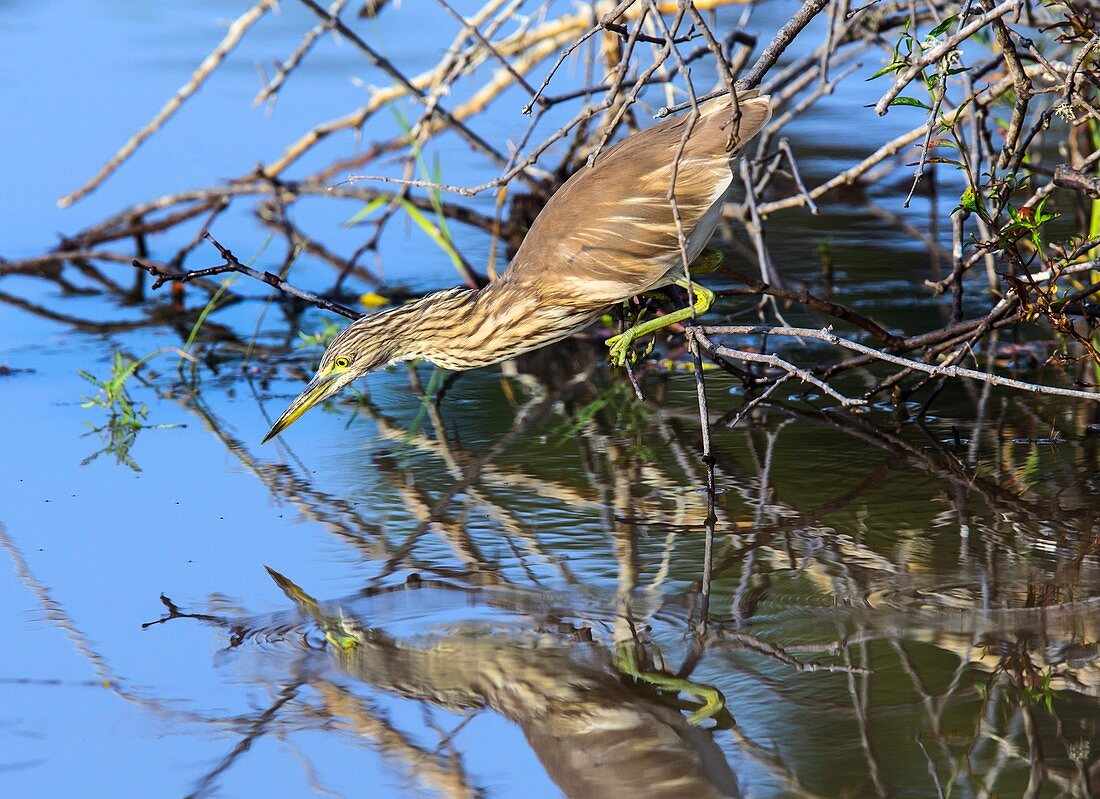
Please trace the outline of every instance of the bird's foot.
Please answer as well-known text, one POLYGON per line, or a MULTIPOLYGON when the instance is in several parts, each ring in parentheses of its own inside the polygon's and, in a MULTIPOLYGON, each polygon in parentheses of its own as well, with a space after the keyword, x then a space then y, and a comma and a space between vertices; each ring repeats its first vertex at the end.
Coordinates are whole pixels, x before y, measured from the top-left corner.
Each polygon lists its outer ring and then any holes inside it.
POLYGON ((696 727, 706 720, 721 715, 728 716, 725 697, 721 691, 715 686, 657 672, 646 671, 640 668, 633 648, 628 645, 619 646, 616 656, 616 668, 623 674, 668 692, 687 694, 699 700, 699 706, 689 715, 687 722, 696 727))
POLYGON ((610 338, 605 341, 605 345, 609 348, 609 361, 613 367, 624 367, 631 360, 634 337, 631 330, 627 330, 620 334, 610 338))
MULTIPOLYGON (((613 366, 624 366, 629 362, 637 359, 631 349, 634 341, 671 325, 684 322, 698 315, 704 314, 713 304, 715 297, 714 293, 699 284, 690 284, 684 279, 678 279, 676 283, 686 288, 690 286, 695 298, 693 307, 683 308, 653 319, 640 323, 605 341, 610 350, 609 359, 613 366)), ((654 347, 651 341, 648 350, 640 356, 644 357, 654 347)), ((721 253, 713 253, 721 263, 721 253)))
POLYGON ((612 367, 624 367, 637 361, 646 356, 653 348, 652 341, 643 353, 634 353, 632 344, 639 338, 647 334, 645 331, 640 331, 636 328, 630 328, 619 334, 605 340, 605 344, 609 349, 609 361, 612 367))
POLYGON ((685 681, 682 690, 702 700, 702 705, 688 717, 688 723, 694 726, 698 726, 704 721, 718 715, 726 710, 726 701, 724 695, 717 687, 705 684, 685 681))

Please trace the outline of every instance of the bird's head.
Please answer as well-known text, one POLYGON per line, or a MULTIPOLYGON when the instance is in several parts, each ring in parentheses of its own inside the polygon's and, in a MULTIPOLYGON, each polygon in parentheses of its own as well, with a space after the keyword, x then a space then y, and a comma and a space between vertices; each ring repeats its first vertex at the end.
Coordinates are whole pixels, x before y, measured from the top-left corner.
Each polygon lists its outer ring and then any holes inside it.
POLYGON ((392 363, 398 357, 396 340, 382 318, 386 313, 358 319, 338 335, 325 350, 316 373, 307 386, 276 421, 263 439, 264 443, 279 434, 311 408, 339 392, 347 385, 363 375, 392 363))

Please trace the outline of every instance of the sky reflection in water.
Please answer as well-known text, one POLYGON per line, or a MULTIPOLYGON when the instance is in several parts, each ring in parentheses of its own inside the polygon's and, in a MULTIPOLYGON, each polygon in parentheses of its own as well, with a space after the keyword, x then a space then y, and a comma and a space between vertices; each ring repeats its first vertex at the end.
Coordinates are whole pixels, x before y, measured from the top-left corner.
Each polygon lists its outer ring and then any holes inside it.
MULTIPOLYGON (((692 382, 683 376, 650 385, 653 407, 637 408, 586 347, 569 345, 519 363, 519 378, 491 368, 460 379, 437 414, 421 415, 416 391, 403 368, 370 377, 370 401, 312 412, 286 438, 293 450, 257 446, 267 420, 300 385, 288 376, 244 381, 233 367, 203 375, 199 402, 173 390, 174 359, 157 361, 164 378, 134 392, 163 430, 141 430, 129 452, 139 472, 106 455, 80 465, 104 444, 78 368, 103 374, 116 347, 136 354, 181 343, 181 332, 163 325, 116 333, 87 333, 0 303, 0 361, 17 371, 3 377, 2 538, 13 564, 0 585, 5 658, 0 674, 0 782, 11 796, 250 795, 602 796, 626 783, 634 796, 933 796, 954 778, 964 795, 1021 795, 1040 771, 1051 797, 1097 758, 1098 731, 1097 437, 1088 435, 1089 410, 969 387, 952 389, 925 428, 895 426, 888 413, 823 414, 794 399, 717 438, 719 500, 709 624, 701 626, 698 586, 706 520, 692 382), (717 689, 727 709, 698 729, 685 721, 717 689)), ((4 193, 4 256, 24 254, 136 197, 238 170, 259 152, 274 152, 309 119, 343 110, 355 55, 335 49, 327 71, 307 72, 270 122, 244 107, 254 83, 247 54, 102 191, 64 215, 52 203, 143 122, 209 44, 216 3, 72 16, 36 3, 9 9, 3 58, 26 71, 6 74, 0 92, 25 110, 9 130, 25 147, 0 149, 18 190, 4 193), (210 109, 239 132, 210 147, 210 109)), ((885 323, 913 327, 931 310, 917 291, 928 261, 906 235, 865 210, 840 208, 830 222, 839 270, 837 291, 853 290, 885 323)), ((102 297, 66 297, 30 278, 6 278, 0 291, 86 319, 139 318, 102 297)), ((822 113, 795 129, 811 175, 827 173, 854 143, 826 147, 837 121, 822 113)), ((453 278, 439 252, 411 235, 392 260, 418 287, 448 285, 453 278)), ((820 241, 822 221, 792 215, 776 253, 806 282, 816 278, 805 256, 820 241)), ((239 218, 220 231, 241 253, 259 245, 263 231, 239 218)), ((407 12, 377 22, 394 53, 410 38, 407 12)), ((251 328, 261 304, 250 302, 217 320, 251 328)), ((269 35, 299 30, 303 19, 289 4, 269 35)))

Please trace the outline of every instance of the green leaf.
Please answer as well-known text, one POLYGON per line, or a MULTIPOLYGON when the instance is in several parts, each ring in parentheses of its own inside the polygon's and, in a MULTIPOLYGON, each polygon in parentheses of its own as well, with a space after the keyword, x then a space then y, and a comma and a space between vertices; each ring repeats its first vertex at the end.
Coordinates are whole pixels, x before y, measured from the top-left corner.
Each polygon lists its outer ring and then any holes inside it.
POLYGON ((345 226, 352 226, 364 220, 370 216, 380 207, 391 200, 391 196, 383 195, 376 198, 368 203, 344 223, 345 226))
POLYGON ((1041 462, 1040 459, 1040 454, 1037 447, 1033 445, 1030 449, 1023 466, 1022 472, 1024 479, 1030 482, 1037 476, 1041 462))
POLYGON ((940 35, 946 31, 958 18, 958 14, 952 14, 947 17, 932 29, 929 33, 929 35, 935 37, 940 35))
POLYGON ((907 106, 918 107, 927 110, 931 110, 930 106, 915 98, 902 96, 903 97, 898 97, 891 101, 890 106, 907 106))
POLYGON ((891 63, 879 70, 868 78, 866 80, 873 80, 886 74, 891 73, 895 73, 908 66, 908 62, 898 59, 894 59, 891 63))
POLYGON ((457 268, 462 270, 463 262, 461 257, 445 233, 425 216, 417 207, 407 200, 402 199, 401 203, 404 210, 413 220, 450 258, 457 268))
MULTIPOLYGON (((179 363, 181 367, 184 359, 183 353, 190 352, 202 326, 210 313, 218 307, 218 303, 222 300, 223 295, 236 280, 237 275, 232 275, 222 280, 221 284, 196 319, 183 346, 179 363)), ((134 363, 133 367, 134 371, 152 356, 148 356, 140 361, 134 363)), ((269 236, 262 249, 266 248, 272 237, 269 236)))
POLYGON ((977 212, 977 203, 976 196, 972 187, 967 187, 960 198, 959 204, 962 209, 971 212, 977 212))

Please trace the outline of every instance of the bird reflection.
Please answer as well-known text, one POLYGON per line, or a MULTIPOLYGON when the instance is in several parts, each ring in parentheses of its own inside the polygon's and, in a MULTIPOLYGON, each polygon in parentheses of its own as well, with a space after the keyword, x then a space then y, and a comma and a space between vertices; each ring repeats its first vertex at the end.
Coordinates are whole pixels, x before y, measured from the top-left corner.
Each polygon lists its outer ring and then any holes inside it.
POLYGON ((627 789, 638 799, 699 799, 741 796, 736 779, 710 730, 691 724, 679 711, 625 681, 598 647, 567 646, 551 636, 493 630, 474 625, 406 642, 379 629, 362 626, 347 608, 323 607, 284 576, 271 572, 278 584, 323 630, 341 670, 372 687, 457 712, 490 709, 518 725, 549 776, 570 799, 617 796, 627 789))

